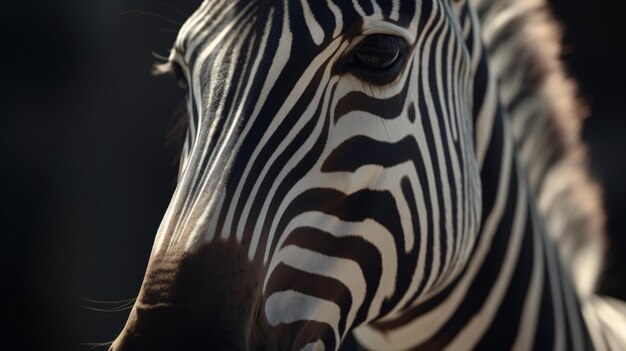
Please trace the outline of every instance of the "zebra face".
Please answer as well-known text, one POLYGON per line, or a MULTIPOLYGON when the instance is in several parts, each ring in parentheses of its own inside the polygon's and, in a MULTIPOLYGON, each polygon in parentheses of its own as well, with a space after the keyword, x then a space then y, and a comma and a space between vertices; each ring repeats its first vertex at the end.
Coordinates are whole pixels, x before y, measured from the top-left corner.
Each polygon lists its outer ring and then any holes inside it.
MULTIPOLYGON (((473 26, 470 8, 462 2, 442 0, 312 1, 212 1, 205 1, 183 26, 171 55, 171 67, 188 91, 189 128, 182 156, 178 187, 159 230, 140 296, 122 336, 113 346, 119 348, 166 335, 168 342, 182 335, 230 349, 337 349, 353 328, 394 316, 440 290, 461 271, 473 246, 480 217, 480 184, 473 142, 473 78, 475 67, 468 49, 473 26)), ((162 340, 151 346, 166 345, 162 340)))

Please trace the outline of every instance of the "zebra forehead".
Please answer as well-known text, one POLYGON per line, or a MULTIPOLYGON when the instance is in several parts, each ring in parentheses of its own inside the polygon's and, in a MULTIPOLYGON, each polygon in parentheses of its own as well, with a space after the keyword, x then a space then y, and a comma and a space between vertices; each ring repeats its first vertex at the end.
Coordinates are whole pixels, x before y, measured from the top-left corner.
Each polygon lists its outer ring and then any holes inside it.
MULTIPOLYGON (((377 14, 377 13, 393 17, 398 13, 409 10, 414 9, 416 4, 422 2, 421 0, 240 0, 236 1, 222 0, 205 0, 200 8, 202 10, 207 10, 212 6, 237 3, 243 5, 252 4, 258 9, 270 6, 281 7, 285 6, 291 9, 298 9, 324 11, 337 9, 349 12, 348 10, 355 11, 362 16, 368 16, 377 14)), ((427 0, 432 2, 437 0, 427 0)), ((241 9, 242 5, 237 8, 241 9)))
POLYGON ((319 45, 323 39, 334 38, 347 31, 360 29, 359 25, 372 20, 390 22, 401 27, 409 27, 415 18, 417 10, 422 1, 394 0, 239 0, 233 1, 219 0, 206 0, 195 13, 188 19, 180 31, 176 46, 179 50, 187 49, 202 42, 219 33, 249 25, 259 33, 270 20, 275 25, 282 25, 284 20, 292 32, 302 37, 302 32, 314 31, 312 40, 319 45))

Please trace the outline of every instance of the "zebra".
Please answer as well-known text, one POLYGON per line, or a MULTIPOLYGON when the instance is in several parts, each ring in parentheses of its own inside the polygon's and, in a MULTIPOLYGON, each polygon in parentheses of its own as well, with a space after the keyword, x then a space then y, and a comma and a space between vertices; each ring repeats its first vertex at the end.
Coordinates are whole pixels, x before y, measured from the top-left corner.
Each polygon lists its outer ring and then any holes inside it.
POLYGON ((187 91, 188 126, 181 157, 178 185, 156 236, 144 281, 126 325, 110 350, 321 350, 626 349, 626 307, 621 302, 593 294, 605 244, 599 189, 585 170, 585 155, 579 132, 583 110, 575 98, 576 89, 559 64, 558 34, 544 0, 205 0, 181 27, 168 62, 157 70, 172 73, 187 91))

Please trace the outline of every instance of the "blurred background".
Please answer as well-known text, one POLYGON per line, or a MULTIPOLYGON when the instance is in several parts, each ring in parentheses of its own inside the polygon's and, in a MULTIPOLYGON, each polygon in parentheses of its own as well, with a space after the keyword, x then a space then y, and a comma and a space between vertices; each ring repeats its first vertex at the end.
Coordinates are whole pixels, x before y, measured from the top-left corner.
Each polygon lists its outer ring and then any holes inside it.
MULTIPOLYGON (((157 228, 174 188, 176 147, 167 147, 165 140, 184 96, 171 78, 150 76, 156 54, 166 56, 179 27, 201 1, 115 0, 15 1, 5 0, 0 3, 0 69, 0 140, 2 223, 0 313, 4 327, 0 339, 7 350, 86 350, 113 339, 128 315, 123 303, 107 304, 96 302, 131 299, 138 292, 157 228), (117 310, 123 311, 100 312, 94 309, 117 310)), ((612 9, 610 1, 552 0, 557 17, 565 24, 566 66, 580 84, 581 94, 592 106, 594 115, 585 122, 584 137, 590 148, 592 173, 604 184, 606 206, 609 217, 608 228, 612 241, 601 292, 626 300, 626 166, 626 46, 622 12, 612 9)))

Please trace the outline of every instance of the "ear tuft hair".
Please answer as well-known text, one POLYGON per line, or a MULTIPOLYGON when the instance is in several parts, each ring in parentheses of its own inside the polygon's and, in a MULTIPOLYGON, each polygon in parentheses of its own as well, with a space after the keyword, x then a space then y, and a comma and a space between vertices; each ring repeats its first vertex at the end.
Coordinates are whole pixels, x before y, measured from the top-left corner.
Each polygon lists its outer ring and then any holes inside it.
POLYGON ((172 66, 171 62, 167 61, 169 62, 160 63, 156 63, 153 65, 151 73, 155 76, 159 76, 167 74, 170 74, 172 71, 172 66))

